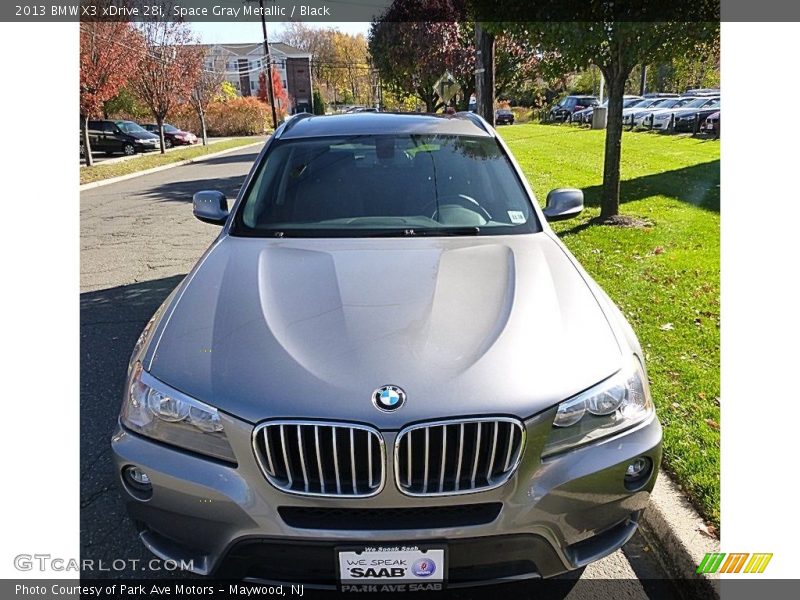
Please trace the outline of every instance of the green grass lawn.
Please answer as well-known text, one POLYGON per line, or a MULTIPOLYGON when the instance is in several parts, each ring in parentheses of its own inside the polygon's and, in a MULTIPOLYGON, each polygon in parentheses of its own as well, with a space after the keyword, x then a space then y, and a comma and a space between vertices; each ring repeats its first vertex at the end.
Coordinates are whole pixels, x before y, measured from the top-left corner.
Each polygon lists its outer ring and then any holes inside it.
POLYGON ((719 141, 636 132, 624 133, 622 149, 621 214, 645 219, 653 225, 645 228, 624 228, 589 224, 599 213, 605 132, 562 126, 528 124, 499 128, 521 166, 542 205, 549 190, 559 187, 583 188, 588 209, 577 219, 554 224, 554 228, 574 255, 620 307, 636 331, 645 352, 653 396, 664 431, 665 465, 706 519, 718 526, 720 494, 719 426, 720 364, 720 216, 719 212, 720 152, 719 141))
POLYGON ((185 160, 197 158, 207 154, 214 153, 252 143, 264 139, 260 137, 240 137, 214 143, 207 146, 198 145, 174 150, 163 154, 157 151, 138 155, 133 159, 107 164, 100 163, 90 167, 84 167, 80 169, 80 184, 92 182, 133 173, 144 170, 185 160))

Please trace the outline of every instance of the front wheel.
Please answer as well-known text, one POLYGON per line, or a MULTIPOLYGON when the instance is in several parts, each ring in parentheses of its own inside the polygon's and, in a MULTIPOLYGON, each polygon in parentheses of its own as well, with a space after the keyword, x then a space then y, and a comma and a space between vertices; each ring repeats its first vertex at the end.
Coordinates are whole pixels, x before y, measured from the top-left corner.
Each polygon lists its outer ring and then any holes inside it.
POLYGON ((164 145, 166 149, 170 149, 173 147, 173 143, 170 139, 166 138, 164 141, 164 145))
POLYGON ((126 156, 130 156, 134 155, 136 151, 134 145, 130 143, 126 143, 123 147, 123 152, 126 156))

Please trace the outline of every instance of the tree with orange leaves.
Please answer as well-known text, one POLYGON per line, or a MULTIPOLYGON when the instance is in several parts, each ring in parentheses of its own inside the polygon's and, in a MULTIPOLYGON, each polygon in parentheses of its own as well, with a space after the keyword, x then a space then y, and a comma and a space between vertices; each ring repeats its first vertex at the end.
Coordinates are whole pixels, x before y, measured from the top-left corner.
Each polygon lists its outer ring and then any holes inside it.
POLYGON ((149 109, 158 125, 161 153, 165 153, 163 125, 168 114, 180 104, 189 101, 203 70, 203 53, 200 47, 194 44, 195 40, 187 23, 178 21, 144 21, 137 26, 144 41, 146 52, 138 64, 131 82, 134 91, 149 109))
POLYGON ((87 166, 93 165, 92 153, 88 133, 88 120, 100 114, 104 102, 114 97, 125 84, 134 71, 144 51, 141 37, 131 24, 126 22, 82 22, 80 26, 80 111, 82 123, 82 144, 87 166))

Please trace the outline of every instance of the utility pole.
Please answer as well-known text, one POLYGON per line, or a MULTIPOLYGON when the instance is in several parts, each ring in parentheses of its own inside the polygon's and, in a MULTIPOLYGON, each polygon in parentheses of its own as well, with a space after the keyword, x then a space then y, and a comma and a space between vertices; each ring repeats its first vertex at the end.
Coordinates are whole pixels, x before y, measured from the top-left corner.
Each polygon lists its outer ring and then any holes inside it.
POLYGON ((475 25, 476 68, 475 72, 476 80, 476 112, 494 127, 495 122, 494 99, 495 84, 494 69, 494 36, 486 31, 478 21, 475 25))
POLYGON ((264 10, 264 4, 263 0, 259 0, 259 4, 261 11, 261 19, 263 35, 263 41, 265 57, 267 64, 267 78, 269 97, 271 107, 273 131, 277 128, 277 116, 274 98, 274 92, 272 78, 272 67, 271 56, 269 48, 267 29, 264 10))

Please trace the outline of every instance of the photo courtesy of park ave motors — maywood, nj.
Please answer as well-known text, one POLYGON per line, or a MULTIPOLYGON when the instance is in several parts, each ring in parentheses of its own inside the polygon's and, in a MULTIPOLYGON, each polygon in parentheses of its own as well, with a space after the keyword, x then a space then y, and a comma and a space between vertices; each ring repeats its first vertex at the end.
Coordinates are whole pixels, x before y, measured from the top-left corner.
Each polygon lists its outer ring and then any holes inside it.
MULTIPOLYGON (((471 10, 487 10, 482 1, 388 0, 361 21, 302 22, 278 12, 251 19, 260 2, 152 3, 150 19, 80 22, 81 340, 82 556, 99 559, 151 557, 166 567, 98 574, 82 568, 88 578, 197 578, 198 586, 240 582, 337 592, 477 590, 508 584, 539 592, 562 581, 633 579, 642 598, 652 593, 640 580, 698 579, 711 590, 702 556, 719 553, 719 22, 610 20, 602 29, 583 21, 476 20, 471 10), (699 557, 673 562, 652 519, 664 487, 697 523, 699 557), (94 523, 103 512, 113 515, 114 529, 94 523)), ((263 9, 291 9, 291 4, 263 1, 263 9)))

